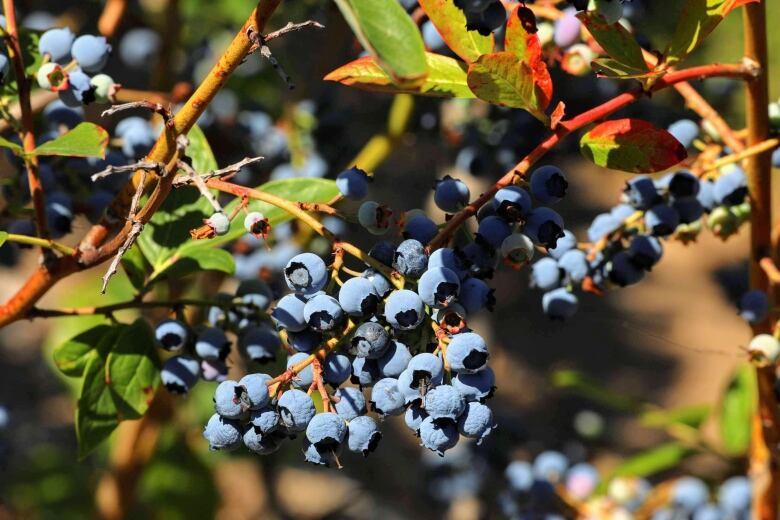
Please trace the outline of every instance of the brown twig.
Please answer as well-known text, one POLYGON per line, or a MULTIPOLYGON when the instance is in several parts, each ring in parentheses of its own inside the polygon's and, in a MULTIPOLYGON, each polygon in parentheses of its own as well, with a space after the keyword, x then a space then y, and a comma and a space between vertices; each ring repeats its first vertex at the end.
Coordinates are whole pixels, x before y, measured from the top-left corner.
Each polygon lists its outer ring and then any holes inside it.
POLYGON ((107 177, 116 173, 124 173, 133 172, 137 170, 154 171, 158 174, 165 168, 165 164, 143 160, 133 164, 122 166, 116 166, 110 165, 104 169, 91 175, 90 179, 94 182, 100 179, 107 177))
MULTIPOLYGON (((236 174, 244 167, 259 161, 263 159, 262 155, 251 158, 247 157, 236 163, 230 165, 224 168, 205 173, 200 176, 204 181, 206 181, 217 178, 224 180, 236 174)), ((174 179, 173 185, 176 187, 192 184, 193 180, 188 176, 179 176, 174 179)))
POLYGON ((140 101, 134 101, 121 104, 113 105, 101 113, 101 117, 107 117, 112 115, 121 111, 139 108, 147 109, 158 114, 162 117, 164 124, 168 127, 172 126, 173 115, 169 107, 164 106, 163 104, 144 100, 140 101))
POLYGON ((183 161, 178 161, 178 167, 185 172, 185 175, 190 179, 191 183, 195 185, 203 197, 207 200, 214 210, 216 212, 221 212, 223 211, 222 207, 214 195, 208 187, 203 177, 196 172, 190 165, 183 161))

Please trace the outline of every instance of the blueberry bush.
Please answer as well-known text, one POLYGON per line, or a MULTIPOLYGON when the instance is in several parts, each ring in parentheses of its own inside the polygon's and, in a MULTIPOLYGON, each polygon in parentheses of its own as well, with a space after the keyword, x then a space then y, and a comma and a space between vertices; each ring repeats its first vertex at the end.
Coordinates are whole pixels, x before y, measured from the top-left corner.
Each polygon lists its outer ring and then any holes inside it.
MULTIPOLYGON (((780 415, 775 368, 780 358, 775 292, 780 279, 778 236, 773 232, 771 167, 780 167, 780 102, 769 102, 766 4, 758 0, 683 0, 659 32, 647 2, 618 0, 512 2, 496 0, 340 0, 284 5, 280 2, 155 2, 151 6, 108 0, 87 17, 56 16, 3 0, 0 108, 3 154, 0 220, 0 258, 17 279, 0 310, 0 326, 21 332, 40 323, 65 322, 51 351, 52 364, 73 390, 76 452, 62 461, 43 455, 40 473, 21 482, 70 476, 75 490, 85 461, 103 464, 93 504, 82 510, 52 495, 37 503, 35 484, 12 486, 7 512, 46 517, 49 506, 75 517, 209 517, 197 504, 215 492, 209 480, 198 479, 209 460, 261 455, 266 469, 293 450, 300 461, 335 469, 373 463, 389 430, 400 428, 425 455, 431 497, 445 504, 468 492, 481 495, 481 517, 535 518, 776 519, 780 508, 780 415), (738 296, 738 312, 753 334, 729 354, 743 361, 713 409, 709 404, 663 408, 641 395, 626 395, 576 369, 553 370, 550 386, 605 410, 621 413, 662 435, 656 444, 604 467, 582 451, 536 438, 520 446, 511 415, 494 413, 493 397, 502 393, 485 314, 497 306, 495 279, 519 292, 526 279, 545 318, 561 329, 594 299, 649 279, 668 248, 694 244, 705 233, 724 241, 749 233, 749 247, 728 252, 747 261, 749 282, 738 296), (611 210, 593 215, 583 230, 562 217, 586 175, 595 186, 605 168, 624 173, 624 189, 613 194, 611 210), (423 194, 433 200, 424 210, 401 207, 421 187, 382 165, 401 147, 428 169, 428 154, 445 147, 452 161, 423 194), (734 36, 718 26, 741 14, 745 19, 742 59, 707 62, 694 53, 706 40, 734 36), (710 82, 745 91, 744 130, 698 91, 710 82), (350 129, 368 125, 338 103, 387 105, 386 126, 355 149, 350 129), (333 39, 314 51, 326 63, 342 60, 321 74, 310 56, 300 64, 295 46, 324 33, 333 39), (690 459, 713 455, 726 470, 688 472, 690 459), (660 99, 675 90, 689 109, 679 118, 660 99), (328 83, 328 95, 317 103, 305 98, 309 83, 328 83), (217 43, 202 40, 228 23, 235 34, 217 43), (416 133, 435 143, 430 150, 414 142, 416 133), (578 162, 562 156, 578 141, 578 162), (49 292, 68 291, 52 307, 49 292), (199 23, 182 24, 183 12, 199 23), (305 94, 289 102, 291 89, 305 94)), ((604 429, 604 415, 586 408, 572 417, 577 436, 596 440, 604 429)), ((14 395, 1 395, 0 430, 15 431, 14 395)), ((0 456, 13 458, 19 441, 1 443, 0 456)), ((91 504, 72 489, 69 499, 91 504)))

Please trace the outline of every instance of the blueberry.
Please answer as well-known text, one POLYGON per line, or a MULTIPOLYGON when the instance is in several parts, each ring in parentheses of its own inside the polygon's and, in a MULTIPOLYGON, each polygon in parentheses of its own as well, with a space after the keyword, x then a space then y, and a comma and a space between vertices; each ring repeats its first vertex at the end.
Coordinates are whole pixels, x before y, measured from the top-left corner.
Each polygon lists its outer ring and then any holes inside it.
POLYGON ((322 333, 308 328, 298 332, 288 332, 287 337, 288 344, 295 350, 298 352, 310 353, 316 349, 321 345, 323 340, 322 333))
POLYGON ((629 204, 638 209, 648 209, 659 202, 660 196, 657 191, 655 184, 651 178, 643 175, 635 177, 628 181, 624 190, 625 195, 629 204))
POLYGON ((381 235, 387 232, 391 224, 392 212, 389 208, 374 201, 366 201, 360 207, 357 215, 358 221, 366 230, 375 235, 381 235))
POLYGON ((208 442, 210 450, 232 450, 240 446, 242 439, 242 429, 240 424, 236 421, 222 417, 218 414, 213 414, 209 420, 204 430, 203 435, 208 442))
POLYGON ((424 215, 414 215, 406 221, 403 232, 403 237, 406 239, 412 239, 424 244, 430 242, 438 233, 439 229, 436 223, 431 219, 424 215))
POLYGON ((562 11, 562 16, 555 21, 554 28, 554 42, 558 47, 565 48, 570 46, 577 42, 580 38, 581 24, 580 20, 576 16, 576 9, 572 8, 567 8, 562 11))
POLYGON ((472 373, 477 372, 485 368, 488 358, 487 346, 483 338, 474 332, 463 332, 452 337, 446 351, 446 359, 450 366, 451 370, 460 373, 472 373))
POLYGON ((120 122, 115 131, 116 135, 122 139, 122 153, 127 157, 131 159, 140 159, 149 153, 156 140, 155 132, 146 120, 139 118, 129 118, 120 122), (120 126, 127 120, 136 121, 136 123, 124 129, 120 126))
POLYGON ((305 461, 312 464, 330 467, 333 465, 340 467, 339 457, 341 453, 342 447, 341 443, 331 445, 330 443, 322 450, 319 449, 312 443, 308 439, 304 439, 302 447, 305 461))
POLYGON ((607 265, 607 274, 611 282, 623 287, 635 284, 641 281, 645 274, 644 267, 645 264, 635 262, 630 252, 622 251, 615 254, 607 265))
POLYGON ((262 213, 254 211, 247 214, 243 222, 244 227, 247 232, 258 238, 266 238, 270 231, 270 226, 269 221, 262 213))
POLYGON ((714 182, 707 180, 701 180, 699 186, 699 191, 697 195, 697 199, 704 209, 709 212, 714 209, 717 204, 715 198, 714 188, 715 184, 714 182))
POLYGON ((118 87, 113 78, 106 74, 97 74, 91 78, 90 83, 94 90, 95 100, 100 103, 109 103, 113 100, 118 87))
POLYGON ((325 294, 321 294, 313 297, 304 305, 304 318, 309 326, 313 329, 322 332, 332 331, 341 325, 344 320, 344 313, 338 301, 334 298, 325 294))
POLYGON ((558 239, 564 235, 563 231, 564 225, 563 220, 558 213, 551 209, 546 207, 539 207, 530 212, 523 231, 535 242, 544 246, 549 249, 555 247, 558 239))
POLYGON ((680 223, 680 215, 674 208, 663 204, 657 204, 645 212, 645 226, 650 233, 656 236, 667 236, 672 234, 680 223))
POLYGON ((220 383, 215 391, 214 398, 215 408, 217 413, 222 416, 231 419, 237 419, 243 416, 249 409, 251 405, 247 393, 247 389, 235 381, 227 380, 220 383))
POLYGON ((335 387, 340 385, 352 376, 352 362, 347 356, 331 352, 325 358, 322 363, 323 373, 323 378, 325 382, 335 387))
POLYGON ((466 278, 468 267, 462 257, 454 250, 450 248, 439 248, 430 254, 428 262, 428 269, 431 269, 439 267, 447 268, 457 274, 460 279, 466 278))
POLYGON ((628 250, 628 257, 632 263, 641 268, 648 271, 661 259, 663 252, 663 247, 661 241, 655 237, 646 235, 637 235, 631 240, 628 250))
POLYGON ((505 470, 504 474, 507 479, 512 490, 518 492, 526 492, 530 490, 534 482, 534 478, 533 467, 529 462, 516 460, 510 463, 505 470))
POLYGON ((497 216, 491 216, 482 220, 479 224, 477 235, 477 239, 487 246, 496 249, 500 248, 504 240, 512 234, 512 229, 505 219, 497 216))
POLYGON ((694 197, 695 198, 698 194, 700 187, 700 181, 696 176, 687 171, 678 171, 671 176, 668 186, 668 193, 676 200, 694 197))
POLYGON ((403 289, 393 291, 387 299, 385 305, 384 313, 386 321, 394 328, 400 330, 412 330, 418 327, 422 322, 425 317, 424 306, 423 302, 418 294, 410 290, 403 289))
MULTIPOLYGON (((312 383, 314 378, 313 370, 313 366, 309 364, 294 376, 292 380, 293 387, 308 389, 312 383)), ((288 369, 308 358, 308 354, 299 352, 290 356, 287 361, 286 368, 288 369)))
POLYGON ((464 412, 466 403, 463 397, 452 385, 443 384, 435 387, 426 393, 423 401, 426 412, 433 420, 446 419, 454 421, 464 412))
POLYGON ((719 205, 734 206, 742 203, 745 199, 748 193, 747 186, 747 179, 743 170, 737 167, 726 173, 721 175, 715 182, 713 191, 715 200, 719 205))
POLYGON ((611 209, 609 214, 621 222, 625 221, 636 213, 636 209, 632 206, 628 204, 619 204, 611 209))
POLYGON ((413 404, 406 409, 405 416, 405 422, 408 428, 417 434, 423 421, 429 416, 418 404, 413 404))
POLYGON ((763 322, 767 317, 769 310, 769 301, 766 293, 757 289, 745 292, 741 297, 739 303, 739 313, 741 317, 751 324, 757 324, 763 322))
POLYGON ((556 484, 561 482, 568 467, 569 462, 565 455, 556 451, 544 451, 537 456, 533 463, 533 470, 535 479, 545 481, 552 484, 556 484))
POLYGON ((498 215, 510 221, 517 221, 523 219, 530 213, 532 206, 532 202, 531 197, 526 190, 516 186, 510 186, 499 189, 492 201, 498 215))
POLYGON ((396 246, 391 241, 383 240, 375 243, 370 249, 368 255, 385 265, 389 266, 392 264, 396 246))
POLYGON ((344 312, 351 316, 367 316, 375 313, 380 299, 374 291, 374 287, 368 279, 359 277, 355 277, 348 280, 339 288, 338 301, 344 312))
MULTIPOLYGON (((690 520, 721 520, 724 518, 724 514, 721 508, 712 503, 708 503, 700 506, 695 510, 690 520)), ((655 520, 655 515, 652 519, 655 520)))
POLYGON ((464 397, 465 401, 483 401, 492 396, 495 389, 495 377, 493 372, 489 367, 476 373, 469 373, 463 372, 459 373, 453 378, 451 383, 464 397))
POLYGON ((227 356, 230 350, 230 344, 223 330, 212 327, 208 327, 201 330, 196 339, 195 351, 201 358, 209 360, 216 360, 214 359, 224 360, 227 356))
POLYGON ((458 441, 458 432, 454 421, 446 421, 434 422, 433 418, 429 416, 422 421, 419 430, 421 445, 444 457, 444 452, 456 445, 458 441))
POLYGON ((258 430, 260 434, 265 435, 275 431, 280 427, 280 416, 278 410, 272 406, 265 406, 267 407, 251 411, 249 421, 252 427, 258 430))
POLYGON ((530 262, 535 253, 535 248, 532 240, 526 235, 522 233, 513 233, 502 242, 500 250, 505 262, 510 266, 518 268, 523 266, 530 262))
POLYGON ((727 479, 720 486, 718 494, 718 502, 724 511, 730 514, 737 515, 744 514, 750 510, 752 493, 752 485, 749 479, 743 476, 735 476, 727 479))
POLYGON ((323 412, 315 415, 308 424, 306 430, 306 436, 307 440, 317 447, 319 451, 334 450, 344 441, 347 433, 347 428, 344 419, 335 413, 329 412, 323 412))
POLYGON ((541 259, 533 264, 531 268, 531 276, 530 281, 532 287, 547 291, 551 290, 559 286, 561 279, 561 274, 558 262, 552 258, 547 257, 541 259))
POLYGON ((706 503, 708 499, 709 492, 705 484, 699 479, 695 477, 682 477, 675 482, 671 492, 671 502, 678 507, 690 514, 697 508, 706 503))
POLYGON ((74 40, 70 52, 74 60, 78 62, 80 67, 86 71, 91 73, 98 72, 105 66, 112 48, 107 42, 106 38, 101 36, 83 35, 74 40))
POLYGON ((281 439, 273 434, 269 435, 265 435, 260 432, 258 428, 254 427, 247 428, 242 437, 244 445, 252 452, 261 455, 267 455, 275 452, 281 447, 281 439))
POLYGON ((323 289, 328 281, 328 270, 324 261, 318 256, 312 253, 302 253, 292 258, 287 264, 284 270, 285 279, 289 288, 299 294, 308 295, 315 293, 323 289))
POLYGON ((396 340, 391 340, 383 355, 377 360, 380 373, 384 377, 397 378, 406 368, 412 357, 408 347, 404 344, 396 340))
POLYGON ((182 395, 187 394, 193 385, 197 382, 200 375, 200 365, 198 361, 191 357, 182 355, 172 357, 166 360, 161 371, 161 381, 163 385, 169 392, 182 395))
POLYGON ((443 364, 441 358, 429 353, 421 353, 412 357, 407 368, 412 378, 411 387, 417 390, 422 385, 428 388, 441 384, 443 377, 443 364))
POLYGON ((377 360, 363 357, 355 357, 352 363, 352 375, 350 380, 353 384, 357 384, 363 387, 367 387, 371 386, 382 377, 379 369, 377 360))
POLYGON ((565 484, 567 491, 578 500, 585 500, 594 493, 599 483, 600 479, 598 471, 592 465, 585 463, 579 463, 572 466, 566 473, 565 484))
POLYGON ((434 202, 438 208, 447 213, 455 213, 468 204, 470 197, 470 192, 465 183, 458 179, 453 178, 449 176, 445 176, 444 178, 436 182, 434 189, 434 202))
POLYGON ((269 402, 269 396, 268 389, 266 382, 272 378, 268 374, 254 373, 245 376, 239 380, 238 384, 244 387, 250 406, 250 410, 258 410, 266 406, 269 402))
POLYGON ((458 420, 458 429, 460 434, 466 437, 478 439, 477 444, 480 444, 485 437, 490 434, 496 426, 493 419, 493 414, 490 408, 483 404, 478 402, 469 402, 466 406, 465 410, 458 420))
POLYGON ((157 32, 151 29, 142 27, 138 27, 128 31, 123 35, 119 45, 119 56, 123 63, 131 68, 142 69, 146 69, 150 63, 154 63, 163 40, 157 32))
POLYGON ((356 167, 353 167, 340 173, 336 179, 336 186, 344 197, 354 200, 361 200, 367 195, 368 189, 368 184, 371 179, 366 172, 356 167))
POLYGON ((480 278, 491 278, 497 265, 498 260, 496 250, 480 241, 475 241, 468 244, 459 251, 465 263, 469 264, 469 273, 480 278))
POLYGON ((495 304, 494 290, 489 287, 484 281, 477 278, 468 278, 462 282, 458 297, 458 301, 463 307, 468 314, 473 314, 485 308, 492 311, 495 304))
POLYGON ((401 373, 397 379, 397 386, 403 397, 405 404, 422 404, 423 390, 427 389, 429 385, 425 383, 426 379, 415 380, 413 371, 407 368, 401 373))
POLYGON ((348 427, 348 447, 351 452, 362 453, 364 457, 375 450, 382 437, 382 433, 379 430, 377 423, 371 417, 365 416, 359 416, 350 421, 348 427))
POLYGON ((200 370, 201 378, 206 381, 220 383, 227 380, 227 376, 228 370, 226 365, 223 360, 217 359, 212 359, 210 360, 202 360, 200 364, 200 370))
POLYGON ((307 325, 304 316, 304 309, 306 301, 303 297, 296 294, 288 294, 280 299, 271 314, 271 316, 276 326, 287 330, 291 332, 299 332, 305 329, 307 325))
POLYGON ((374 322, 364 322, 355 331, 350 341, 350 353, 358 357, 364 357, 374 359, 380 358, 385 352, 389 343, 389 335, 381 324, 374 322))
POLYGON ((558 267, 563 270, 571 281, 578 284, 582 282, 588 274, 590 269, 586 253, 577 249, 572 249, 563 255, 558 261, 558 267))
POLYGON ((186 325, 180 321, 172 319, 168 319, 158 323, 155 329, 155 338, 159 346, 165 350, 172 352, 181 350, 187 343, 189 335, 186 325))
POLYGON ((457 296, 460 289, 460 280, 457 274, 447 268, 441 267, 428 269, 420 278, 418 284, 417 292, 424 303, 428 306, 438 308, 447 306, 457 296))
POLYGON ((384 298, 389 293, 393 290, 393 287, 385 277, 374 269, 368 268, 361 273, 361 277, 367 279, 371 282, 375 292, 380 298, 384 298))
POLYGON ((69 28, 55 28, 45 31, 40 37, 38 44, 39 54, 44 55, 48 54, 50 61, 62 64, 66 64, 70 59, 71 47, 75 38, 75 36, 69 28))
POLYGON ((562 320, 570 318, 576 313, 578 306, 578 301, 577 296, 562 287, 545 293, 542 298, 543 311, 549 318, 554 319, 562 320))
POLYGON ((428 258, 422 243, 413 239, 407 239, 400 243, 396 249, 393 260, 392 267, 405 276, 414 278, 418 278, 425 272, 428 262, 428 258))
POLYGON ((553 204, 562 200, 565 196, 568 186, 568 182, 560 169, 554 166, 547 165, 536 169, 531 175, 530 182, 530 189, 532 197, 543 204, 553 204))
POLYGON ((370 399, 373 410, 381 416, 394 415, 400 415, 404 410, 405 400, 398 387, 398 380, 393 378, 383 378, 376 382, 373 386, 370 399))
POLYGON ((587 231, 589 241, 595 243, 619 229, 623 225, 623 221, 617 218, 613 215, 609 213, 604 213, 596 216, 587 231))
POLYGON ((698 136, 700 132, 699 124, 689 119, 682 119, 675 122, 668 127, 668 132, 686 148, 690 148, 694 141, 698 136))
POLYGON ((361 415, 366 414, 366 403, 364 395, 359 389, 352 387, 339 388, 334 394, 335 408, 336 413, 345 421, 350 421, 361 415))
POLYGON ((292 432, 297 432, 304 431, 311 420, 316 415, 316 410, 313 402, 310 396, 306 392, 296 389, 291 389, 284 392, 278 401, 277 405, 281 422, 286 428, 292 432))

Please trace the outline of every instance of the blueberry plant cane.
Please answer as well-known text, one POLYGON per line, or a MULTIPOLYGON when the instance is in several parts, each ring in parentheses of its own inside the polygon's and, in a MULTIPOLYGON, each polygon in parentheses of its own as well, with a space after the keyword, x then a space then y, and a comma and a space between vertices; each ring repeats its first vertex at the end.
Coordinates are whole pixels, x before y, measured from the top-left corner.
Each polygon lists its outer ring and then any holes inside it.
MULTIPOLYGON (((674 34, 664 51, 645 51, 622 20, 622 1, 512 3, 499 1, 421 0, 408 11, 395 0, 335 0, 366 54, 330 72, 324 80, 395 96, 386 133, 377 135, 336 179, 280 178, 254 188, 239 182, 241 171, 264 159, 256 155, 220 168, 197 122, 235 69, 254 52, 270 60, 286 83, 291 81, 268 47, 275 38, 320 24, 307 22, 265 31, 279 0, 262 0, 199 86, 174 113, 169 99, 128 93, 101 71, 112 53, 110 40, 57 27, 41 33, 18 28, 12 0, 4 0, 6 56, 0 56, 4 121, 19 137, 0 140, 12 163, 23 172, 1 243, 41 247, 40 265, 0 309, 0 327, 24 319, 101 315, 111 318, 56 348, 55 364, 65 375, 81 379, 76 424, 81 456, 89 454, 124 421, 129 450, 116 455, 114 471, 99 485, 98 500, 102 516, 121 517, 131 502, 139 468, 150 455, 135 442, 170 417, 172 396, 185 396, 201 379, 213 383, 214 413, 204 426, 204 440, 212 450, 244 449, 267 456, 287 442, 299 442, 306 462, 339 468, 347 450, 366 456, 380 447, 383 419, 399 415, 423 447, 442 455, 464 439, 485 440, 496 426, 488 401, 496 389, 486 340, 468 325, 475 314, 494 305, 489 281, 497 267, 529 268, 546 315, 562 321, 577 312, 580 292, 599 293, 640 282, 661 258, 671 239, 691 243, 704 228, 725 240, 749 221, 751 290, 741 298, 740 312, 755 332, 747 350, 755 373, 745 372, 738 385, 748 396, 754 375, 758 392, 745 413, 733 415, 743 436, 725 435, 721 447, 701 437, 700 423, 671 418, 660 423, 680 445, 644 456, 652 470, 666 469, 700 449, 739 458, 749 446, 750 478, 722 483, 720 504, 709 504, 709 491, 700 481, 681 479, 651 488, 643 482, 615 480, 599 492, 593 467, 570 464, 560 453, 544 452, 531 463, 516 460, 507 469, 502 506, 508 516, 565 510, 588 518, 607 510, 647 516, 668 509, 687 518, 711 507, 739 517, 777 518, 780 499, 780 427, 775 391, 775 366, 780 355, 770 289, 779 279, 777 242, 772 236, 769 171, 778 139, 771 136, 770 114, 780 112, 768 99, 764 4, 757 0, 686 0, 674 34), (529 113, 545 127, 545 134, 530 153, 513 161, 497 182, 474 198, 463 181, 446 175, 434 185, 434 203, 448 216, 440 223, 421 211, 400 212, 367 197, 374 170, 400 138, 411 107, 411 95, 472 99, 529 113), (570 192, 565 172, 551 164, 536 164, 566 137, 579 132, 581 153, 594 164, 631 173, 616 207, 594 219, 585 240, 577 239, 554 209, 570 192), (104 263, 103 293, 121 268, 134 286, 135 297, 123 302, 79 308, 45 309, 37 303, 60 279, 104 263), (683 66, 684 60, 725 17, 739 7, 745 17, 745 57, 740 63, 683 66), (549 72, 558 65, 564 76, 592 74, 624 84, 623 92, 583 113, 569 115, 549 72), (743 80, 747 88, 747 128, 734 130, 688 82, 717 76, 743 80), (667 88, 676 89, 702 121, 682 120, 665 130, 641 119, 612 117, 630 104, 667 88), (264 273, 245 277, 233 293, 157 296, 168 281, 203 271, 264 273), (111 138, 102 127, 82 121, 81 106, 104 103, 103 117, 141 110, 145 116, 123 117, 111 138), (90 186, 73 193, 52 172, 73 165, 89 170, 90 186), (59 243, 79 211, 94 222, 75 247, 59 243), (344 221, 356 222, 376 240, 367 251, 344 239, 344 221), (240 242, 244 248, 270 247, 273 257, 262 265, 227 251, 240 242), (127 309, 165 311, 165 319, 121 321, 114 314, 127 309), (51 127, 35 129, 33 93, 50 95, 44 114, 51 127), (253 369, 237 380, 228 379, 228 365, 242 355, 253 369), (313 251, 286 248, 285 236, 297 233, 313 251), (286 354, 285 367, 273 374, 256 370, 286 354), (436 54, 428 36, 435 33, 450 51, 436 54)), ((109 36, 125 8, 123 2, 108 2, 100 27, 109 36)), ((559 386, 594 387, 571 374, 562 374, 559 386)), ((642 403, 631 407, 640 414, 661 413, 642 403)))

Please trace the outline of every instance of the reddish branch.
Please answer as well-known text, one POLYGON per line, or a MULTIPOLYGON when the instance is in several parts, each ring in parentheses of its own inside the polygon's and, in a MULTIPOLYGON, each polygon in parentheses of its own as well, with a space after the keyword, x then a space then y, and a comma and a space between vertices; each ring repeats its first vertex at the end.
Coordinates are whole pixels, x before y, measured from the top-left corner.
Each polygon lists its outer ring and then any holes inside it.
MULTIPOLYGON (((608 101, 569 120, 560 122, 553 133, 503 176, 497 183, 449 220, 447 224, 428 245, 430 250, 434 250, 446 244, 453 234, 467 219, 476 214, 479 208, 491 199, 499 189, 520 181, 532 165, 542 157, 567 135, 607 116, 644 97, 646 93, 640 90, 633 92, 623 93, 608 101)), ((666 75, 653 85, 651 93, 683 82, 710 77, 733 77, 745 79, 752 79, 756 73, 755 68, 745 64, 713 64, 675 71, 666 75)))

